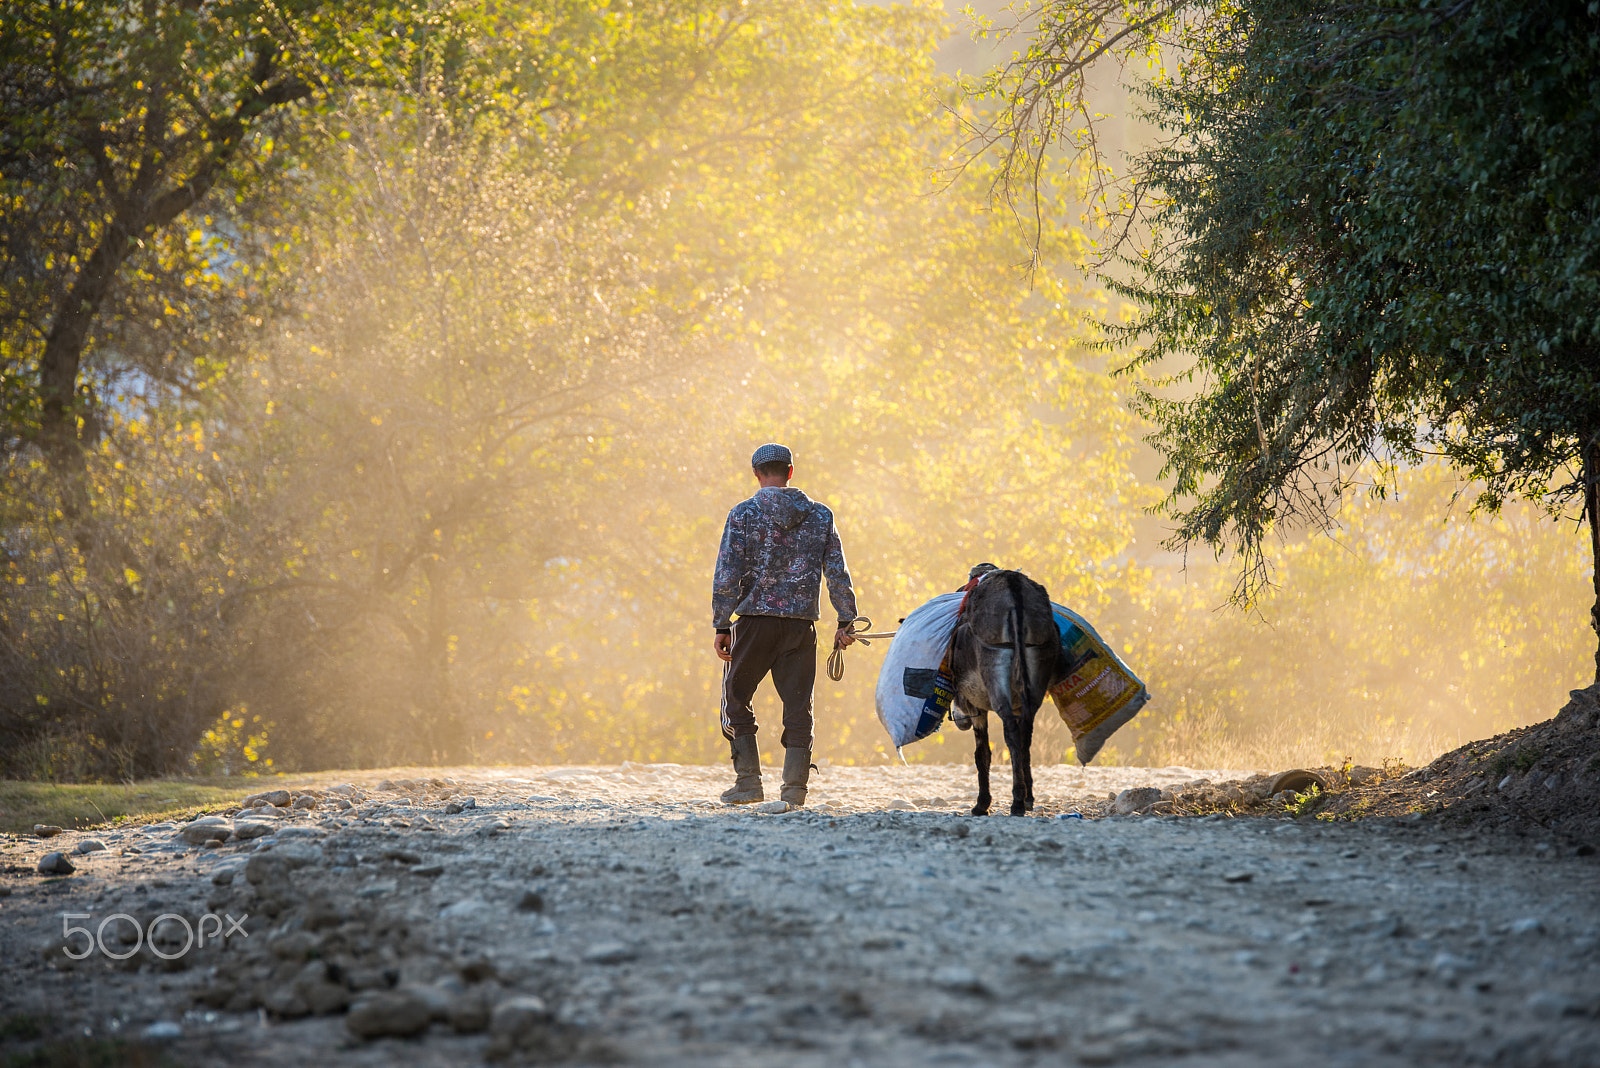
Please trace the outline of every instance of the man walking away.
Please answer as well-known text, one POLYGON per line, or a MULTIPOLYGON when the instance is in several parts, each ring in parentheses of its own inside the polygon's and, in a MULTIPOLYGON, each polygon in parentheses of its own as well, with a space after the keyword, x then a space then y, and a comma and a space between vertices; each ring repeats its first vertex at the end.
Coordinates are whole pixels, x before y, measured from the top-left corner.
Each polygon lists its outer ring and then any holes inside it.
POLYGON ((788 484, 793 475, 792 454, 786 446, 770 442, 757 449, 751 460, 759 491, 729 511, 712 583, 716 654, 724 661, 721 731, 730 741, 736 783, 720 796, 725 803, 740 804, 763 801, 752 696, 769 671, 782 702, 784 765, 781 799, 796 808, 805 804, 813 744, 813 701, 821 579, 826 576, 830 600, 839 618, 833 646, 841 649, 856 641, 847 628, 857 617, 854 593, 831 510, 788 484))

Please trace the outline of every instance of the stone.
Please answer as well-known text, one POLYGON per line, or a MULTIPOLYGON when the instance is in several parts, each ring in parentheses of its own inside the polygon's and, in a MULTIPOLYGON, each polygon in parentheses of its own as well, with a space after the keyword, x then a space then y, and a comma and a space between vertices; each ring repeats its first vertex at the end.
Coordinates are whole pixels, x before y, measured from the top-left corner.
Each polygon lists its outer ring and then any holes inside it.
POLYGON ((225 817, 217 816, 203 816, 185 825, 178 832, 183 841, 196 846, 201 845, 210 840, 225 840, 232 836, 234 828, 233 822, 225 817))
POLYGON ((489 1029, 492 1036, 502 1048, 515 1048, 526 1043, 551 1023, 550 1013, 541 999, 528 995, 516 995, 505 999, 495 1006, 490 1016, 489 1029))
POLYGON ((900 797, 896 797, 889 801, 885 807, 889 810, 902 811, 917 811, 917 807, 908 800, 900 797))
POLYGON ((414 983, 407 983, 400 987, 399 991, 414 997, 422 1004, 426 1006, 430 1021, 447 1021, 450 1017, 455 999, 450 991, 437 985, 414 983))
POLYGON ((107 847, 104 842, 96 839, 86 839, 77 843, 73 850, 73 854, 84 855, 100 851, 105 851, 107 847))
POLYGON ((410 874, 425 878, 437 877, 443 874, 445 868, 441 863, 418 864, 408 869, 410 874))
MULTIPOLYGON (((779 814, 786 813, 790 808, 789 803, 779 799, 762 802, 754 806, 755 810, 759 812, 771 814, 779 814)), ((891 807, 895 807, 891 802, 891 807)))
POLYGON ((457 1033, 466 1034, 481 1033, 489 1027, 495 1005, 496 990, 491 986, 480 986, 457 994, 452 1001, 447 1020, 457 1033))
POLYGON ((238 841, 249 841, 273 834, 277 829, 275 825, 261 820, 247 819, 235 824, 234 829, 234 839, 238 841))
POLYGON ((961 965, 947 965, 937 969, 933 974, 932 979, 935 984, 946 989, 959 992, 972 993, 982 992, 984 988, 976 974, 971 968, 961 965))
POLYGON ((1512 922, 1509 927, 1509 933, 1516 935, 1542 934, 1545 929, 1541 920, 1536 917, 1525 917, 1512 922))
POLYGON ((582 956, 587 963, 604 964, 619 964, 633 959, 635 954, 631 948, 621 942, 601 942, 590 946, 582 956))
POLYGON ((307 794, 303 794, 294 800, 292 807, 298 810, 315 810, 318 806, 318 801, 314 796, 307 794))
POLYGON ((1143 811, 1162 800, 1161 790, 1153 787, 1136 787, 1121 791, 1113 800, 1112 810, 1115 814, 1128 815, 1143 811))
POLYGON ((38 860, 37 869, 38 873, 48 875, 70 875, 76 871, 76 867, 60 852, 52 852, 46 854, 38 860))
POLYGON ((542 912, 546 906, 542 894, 534 890, 528 890, 523 893, 516 907, 521 911, 542 912))
POLYGON ((1224 882, 1236 884, 1251 882, 1254 878, 1254 872, 1241 870, 1225 873, 1223 877, 1224 882))
POLYGON ((274 843, 267 839, 262 839, 258 844, 258 855, 272 855, 280 858, 293 869, 297 869, 320 862, 324 857, 318 846, 305 841, 294 841, 274 843))
POLYGON ((144 1028, 142 1034, 143 1039, 154 1041, 170 1041, 181 1037, 183 1033, 182 1027, 177 1023, 170 1021, 156 1021, 144 1028))
POLYGON ((1582 1009, 1573 999, 1554 991, 1538 991, 1525 998, 1524 1005, 1530 1015, 1540 1019, 1551 1020, 1570 1015, 1579 1015, 1582 1009))
POLYGON ((311 960, 306 963, 294 979, 294 991, 304 1002, 312 1015, 330 1015, 344 1010, 350 1002, 352 996, 343 984, 332 981, 327 963, 321 960, 311 960))
POLYGON ((34 835, 40 838, 50 838, 64 833, 63 828, 53 825, 38 824, 33 826, 33 831, 34 835))
POLYGON ((445 907, 438 914, 440 919, 449 920, 465 919, 479 912, 486 911, 489 907, 487 903, 480 898, 469 897, 445 907))
POLYGON ((241 804, 248 805, 254 805, 259 802, 269 806, 286 807, 290 805, 292 799, 289 791, 280 789, 256 794, 245 798, 241 804))
POLYGON ((396 890, 398 884, 393 880, 380 880, 369 884, 358 891, 356 896, 366 898, 378 898, 393 894, 396 890))
POLYGON ((322 828, 301 825, 280 827, 277 831, 277 836, 281 842, 293 839, 312 840, 320 840, 326 836, 326 832, 322 828))
POLYGON ((211 876, 212 883, 219 886, 231 885, 237 875, 241 874, 245 870, 246 861, 242 858, 220 862, 212 869, 211 876))
POLYGON ((345 1021, 347 1029, 357 1037, 367 1040, 383 1037, 411 1037, 425 1031, 432 1021, 430 1006, 408 989, 403 988, 391 991, 378 991, 363 993, 351 1003, 345 1021))

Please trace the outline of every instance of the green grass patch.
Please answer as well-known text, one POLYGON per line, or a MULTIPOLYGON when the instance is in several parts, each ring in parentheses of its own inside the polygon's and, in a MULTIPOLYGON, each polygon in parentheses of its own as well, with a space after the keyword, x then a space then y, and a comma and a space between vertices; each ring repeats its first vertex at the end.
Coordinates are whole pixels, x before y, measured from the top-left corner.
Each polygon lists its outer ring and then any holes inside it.
POLYGON ((137 817, 144 822, 153 818, 183 818, 279 785, 277 779, 261 778, 245 780, 243 779, 162 779, 123 784, 59 784, 0 780, 0 832, 29 833, 35 824, 48 824, 70 829, 83 829, 137 817))
POLYGON ((1540 746, 1530 746, 1520 748, 1513 760, 1513 766, 1520 772, 1525 773, 1540 760, 1544 753, 1544 748, 1540 746))

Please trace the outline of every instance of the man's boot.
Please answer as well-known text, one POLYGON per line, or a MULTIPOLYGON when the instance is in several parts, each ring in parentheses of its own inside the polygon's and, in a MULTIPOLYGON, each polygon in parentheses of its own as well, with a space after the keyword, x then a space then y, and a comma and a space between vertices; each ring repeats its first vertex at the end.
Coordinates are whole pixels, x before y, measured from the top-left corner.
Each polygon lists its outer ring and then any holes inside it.
POLYGON ((806 801, 812 753, 810 749, 792 747, 785 750, 785 759, 781 792, 781 800, 796 808, 803 807, 806 801))
POLYGON ((720 796, 725 804, 743 804, 761 802, 764 798, 760 772, 759 755, 756 736, 752 735, 735 736, 731 741, 732 761, 736 777, 735 785, 720 796))

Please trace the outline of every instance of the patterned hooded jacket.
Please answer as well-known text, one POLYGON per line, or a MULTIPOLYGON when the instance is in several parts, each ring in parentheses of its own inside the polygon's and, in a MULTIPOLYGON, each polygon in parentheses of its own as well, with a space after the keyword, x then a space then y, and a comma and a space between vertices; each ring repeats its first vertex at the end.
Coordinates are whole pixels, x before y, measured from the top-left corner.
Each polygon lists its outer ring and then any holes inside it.
POLYGON ((820 580, 826 575, 830 599, 842 623, 857 618, 854 592, 831 510, 792 487, 766 487, 733 508, 728 515, 717 561, 713 585, 713 624, 718 631, 730 628, 732 616, 761 615, 813 620, 819 619, 820 580))

